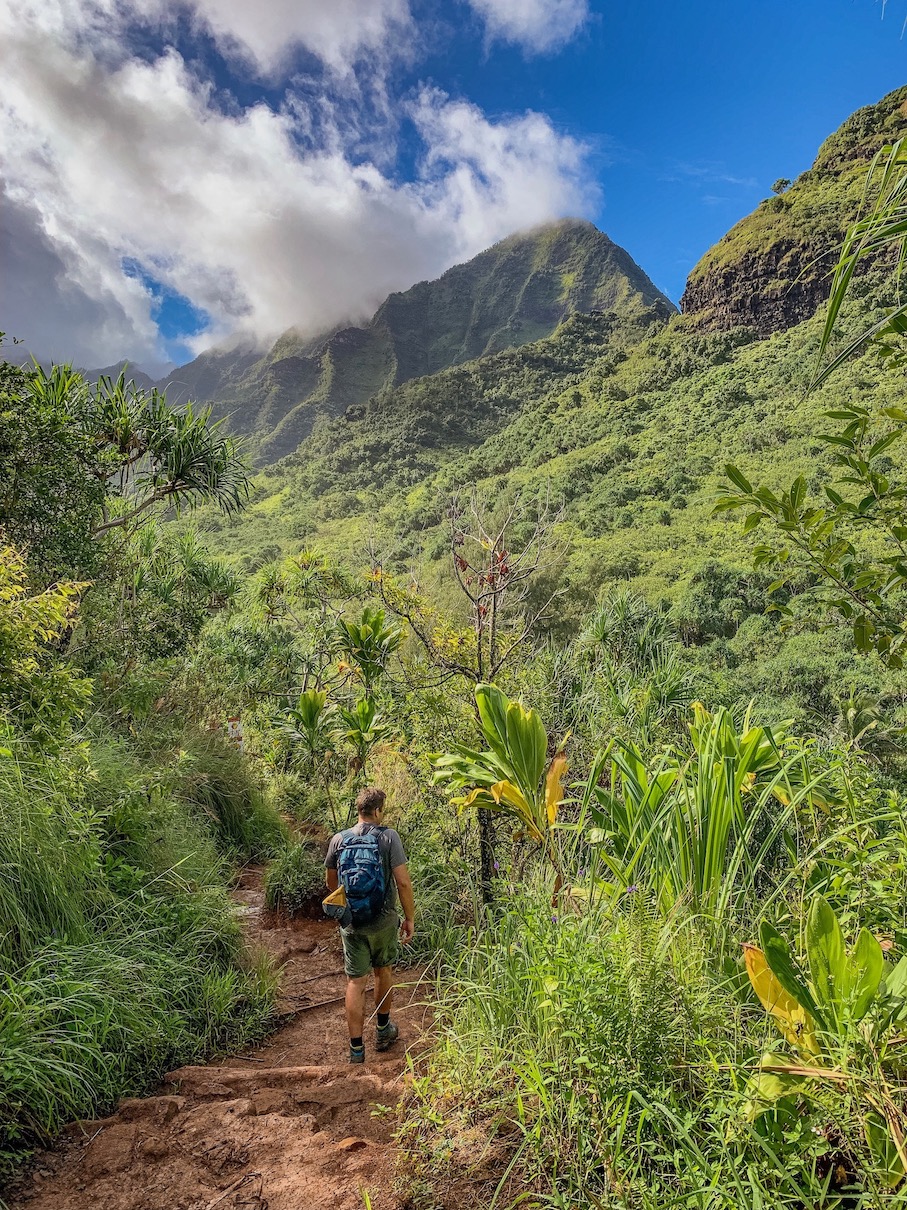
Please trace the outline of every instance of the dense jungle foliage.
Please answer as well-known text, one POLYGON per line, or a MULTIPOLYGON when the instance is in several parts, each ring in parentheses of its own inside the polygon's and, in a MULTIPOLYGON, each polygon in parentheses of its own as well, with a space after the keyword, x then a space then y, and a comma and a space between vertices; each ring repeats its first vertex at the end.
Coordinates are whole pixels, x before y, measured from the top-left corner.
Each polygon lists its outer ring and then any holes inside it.
MULTIPOLYGON (((274 975, 242 951, 226 891, 238 861, 268 859, 267 902, 287 912, 307 910, 320 889, 320 840, 347 821, 359 787, 382 785, 409 855, 419 911, 413 956, 437 976, 437 1030, 431 1050, 417 1061, 400 1117, 401 1195, 415 1206, 868 1210, 906 1204, 907 863, 904 675, 900 665, 907 533, 902 360, 869 345, 808 394, 822 337, 822 315, 768 338, 645 314, 572 317, 549 339, 404 385, 342 421, 324 423, 295 457, 252 480, 241 445, 202 413, 125 384, 5 365, 0 373, 0 815, 0 1148, 7 1163, 71 1118, 98 1110, 177 1062, 244 1044, 271 1023, 274 975), (243 719, 244 752, 226 742, 227 719, 243 719)), ((842 336, 865 333, 892 302, 890 272, 880 263, 854 281, 837 318, 842 336)))

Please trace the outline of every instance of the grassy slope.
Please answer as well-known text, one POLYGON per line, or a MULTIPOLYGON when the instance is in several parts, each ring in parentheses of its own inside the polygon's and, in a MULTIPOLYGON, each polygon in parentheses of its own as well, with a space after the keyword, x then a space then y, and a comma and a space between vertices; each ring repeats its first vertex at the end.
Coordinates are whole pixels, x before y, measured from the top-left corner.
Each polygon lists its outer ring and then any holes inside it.
POLYGON ((444 500, 458 484, 477 482, 489 498, 551 490, 566 503, 564 529, 572 544, 565 576, 577 597, 588 601, 609 581, 630 580, 654 599, 675 600, 691 576, 713 556, 747 561, 737 522, 711 516, 726 461, 737 461, 751 477, 778 485, 809 467, 814 486, 829 471, 828 455, 812 435, 822 427, 821 414, 835 401, 883 402, 899 392, 901 385, 884 376, 871 355, 841 371, 825 390, 807 401, 801 397, 818 342, 818 319, 760 342, 743 333, 702 334, 680 316, 636 345, 606 343, 590 319, 574 318, 551 340, 409 385, 376 404, 361 421, 326 425, 293 457, 260 477, 260 496, 248 514, 236 522, 212 518, 207 524, 219 531, 218 545, 253 561, 275 544, 288 553, 302 543, 319 542, 356 563, 363 562, 368 535, 441 553, 440 529, 444 500))

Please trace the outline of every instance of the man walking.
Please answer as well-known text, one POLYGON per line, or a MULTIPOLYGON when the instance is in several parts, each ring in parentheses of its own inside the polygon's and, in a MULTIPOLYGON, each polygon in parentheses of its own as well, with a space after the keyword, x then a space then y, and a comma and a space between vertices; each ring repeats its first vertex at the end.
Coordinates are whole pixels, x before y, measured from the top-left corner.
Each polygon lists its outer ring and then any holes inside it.
POLYGON ((390 1019, 393 994, 393 964, 397 956, 398 938, 406 945, 414 935, 414 895, 401 840, 397 832, 381 823, 387 795, 378 788, 364 788, 355 800, 359 820, 354 827, 335 835, 330 842, 325 860, 327 886, 333 893, 342 882, 352 923, 341 929, 345 972, 348 978, 345 1006, 350 1039, 350 1063, 365 1062, 364 1032, 366 985, 370 972, 374 970, 374 989, 377 1018, 376 1051, 385 1051, 398 1039, 399 1029, 390 1019), (401 921, 397 912, 397 894, 405 917, 401 921))

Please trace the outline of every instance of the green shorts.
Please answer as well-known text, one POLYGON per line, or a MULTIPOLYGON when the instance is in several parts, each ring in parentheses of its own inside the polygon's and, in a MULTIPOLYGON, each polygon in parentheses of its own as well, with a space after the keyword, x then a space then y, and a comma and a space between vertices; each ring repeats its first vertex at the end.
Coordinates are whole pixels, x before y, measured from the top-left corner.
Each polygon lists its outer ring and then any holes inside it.
POLYGON ((345 974, 351 978, 360 978, 369 974, 371 969, 392 966, 397 959, 399 918, 395 912, 386 919, 359 929, 341 929, 345 974))

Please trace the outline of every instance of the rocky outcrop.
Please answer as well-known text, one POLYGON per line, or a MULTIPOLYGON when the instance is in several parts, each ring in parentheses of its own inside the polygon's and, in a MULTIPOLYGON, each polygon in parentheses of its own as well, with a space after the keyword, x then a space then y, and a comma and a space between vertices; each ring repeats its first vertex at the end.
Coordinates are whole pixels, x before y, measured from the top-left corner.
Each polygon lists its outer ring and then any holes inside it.
POLYGON ((702 327, 723 331, 741 327, 749 328, 762 338, 789 328, 811 317, 827 298, 829 286, 828 274, 834 263, 835 247, 802 246, 790 240, 781 240, 763 252, 746 252, 735 263, 711 266, 700 276, 690 278, 681 300, 681 312, 700 320, 702 327))
POLYGON ((845 231, 858 214, 862 202, 868 165, 880 148, 907 134, 907 86, 856 112, 822 144, 812 168, 801 174, 788 190, 761 203, 708 252, 691 272, 680 308, 697 325, 719 331, 746 326, 763 338, 809 319, 828 297, 830 275, 836 262, 845 231))

